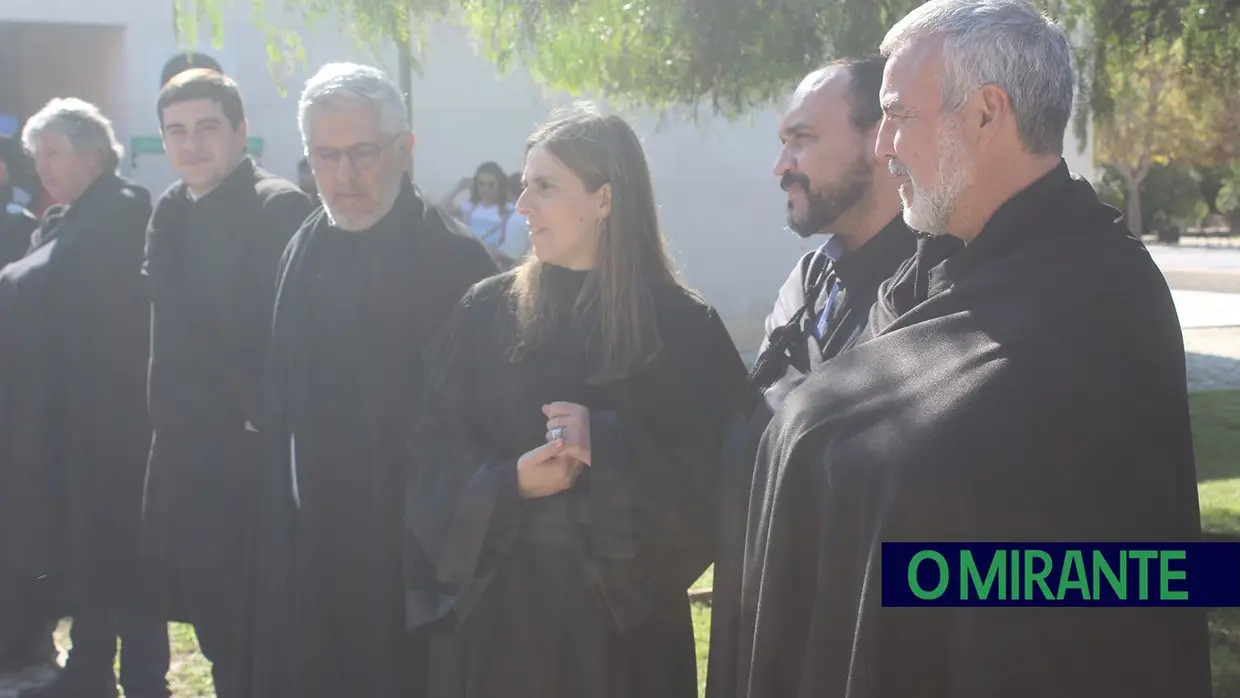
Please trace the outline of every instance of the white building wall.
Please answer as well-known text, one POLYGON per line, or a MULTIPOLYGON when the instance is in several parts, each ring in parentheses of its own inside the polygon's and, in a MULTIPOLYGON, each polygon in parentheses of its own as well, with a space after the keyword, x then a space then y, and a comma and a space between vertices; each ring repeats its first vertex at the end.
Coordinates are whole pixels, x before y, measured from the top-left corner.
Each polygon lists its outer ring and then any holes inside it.
MULTIPOLYGON (((661 125, 653 113, 622 113, 642 136, 653 174, 660 215, 676 261, 688 281, 718 308, 743 352, 754 350, 761 338, 762 321, 779 286, 799 256, 813 245, 785 230, 784 199, 771 170, 777 151, 778 109, 762 109, 733 124, 709 117, 695 124, 675 121, 661 125)), ((546 94, 521 70, 503 77, 472 49, 465 31, 445 23, 432 27, 421 76, 414 79, 415 179, 436 200, 484 160, 494 160, 511 172, 518 167, 524 139, 554 106, 570 101, 566 94, 546 94)), ((116 123, 119 137, 128 146, 131 136, 159 134, 154 106, 161 67, 179 48, 173 35, 172 0, 4 0, 0 21, 53 22, 113 25, 115 40, 96 42, 109 54, 80 63, 78 95, 100 99, 116 123), (121 67, 110 77, 100 67, 111 63, 121 67)), ((251 136, 264 138, 263 166, 291 179, 302 153, 296 125, 296 96, 309 71, 327 61, 352 60, 377 64, 397 76, 395 52, 388 47, 375 56, 325 25, 311 28, 275 11, 268 16, 279 27, 298 30, 306 50, 305 64, 283 79, 284 95, 268 67, 265 37, 252 21, 248 2, 237 2, 225 17, 222 45, 217 48, 205 36, 196 49, 214 56, 243 87, 251 136)), ((125 164, 126 174, 158 193, 175 178, 164 157, 147 155, 125 164)), ((1074 170, 1092 176, 1091 157, 1079 154, 1073 140, 1066 157, 1074 170)))

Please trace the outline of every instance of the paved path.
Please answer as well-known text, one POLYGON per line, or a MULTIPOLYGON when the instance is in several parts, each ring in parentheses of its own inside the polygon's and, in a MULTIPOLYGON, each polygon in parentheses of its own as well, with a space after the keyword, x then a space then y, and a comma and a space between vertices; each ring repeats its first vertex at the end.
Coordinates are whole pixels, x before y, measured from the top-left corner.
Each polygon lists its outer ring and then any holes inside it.
POLYGON ((1164 272, 1171 271, 1227 271, 1240 272, 1240 247, 1174 246, 1147 243, 1147 247, 1157 264, 1164 272))
POLYGON ((1150 245, 1150 252, 1168 280, 1180 319, 1185 343, 1189 388, 1191 392, 1226 389, 1240 389, 1240 248, 1182 247, 1150 245))
POLYGON ((1240 326, 1240 293, 1224 293, 1207 291, 1176 289, 1172 288, 1172 294, 1182 328, 1190 329, 1240 326))
POLYGON ((1227 328, 1185 329, 1184 335, 1189 388, 1190 392, 1231 389, 1240 389, 1240 327, 1225 327, 1227 328))

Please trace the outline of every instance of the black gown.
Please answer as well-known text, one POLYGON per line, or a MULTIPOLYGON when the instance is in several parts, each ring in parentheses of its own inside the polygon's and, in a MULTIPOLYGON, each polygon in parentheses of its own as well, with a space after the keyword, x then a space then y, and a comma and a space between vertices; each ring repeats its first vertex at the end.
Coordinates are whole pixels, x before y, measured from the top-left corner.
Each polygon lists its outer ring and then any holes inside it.
MULTIPOLYGON (((50 604, 46 615, 57 617, 88 606, 147 612, 156 584, 151 566, 140 558, 141 499, 150 431, 145 396, 150 308, 141 273, 145 229, 152 209, 149 191, 111 173, 102 174, 62 215, 45 221, 37 248, 0 271, 0 566, 0 602, 11 597, 5 581, 39 579, 50 604)), ((12 622, 7 611, 0 615, 0 627, 12 622)), ((36 602, 27 596, 19 601, 29 607, 36 602)))
MULTIPOLYGON (((246 534, 247 518, 238 512, 248 511, 260 462, 261 434, 244 429, 246 422, 259 423, 263 365, 270 330, 277 269, 288 242, 314 208, 296 186, 267 172, 247 158, 214 190, 198 201, 190 201, 184 181, 172 185, 156 203, 148 233, 145 271, 151 291, 151 353, 148 394, 154 431, 148 464, 143 517, 144 549, 148 554, 187 574, 234 569, 246 534)), ((169 619, 186 621, 185 610, 173 602, 169 619)))
POLYGON ((1204 698, 1211 693, 1205 610, 1176 608, 886 608, 881 603, 883 541, 1193 541, 1200 531, 1182 338, 1170 292, 1148 252, 1084 181, 1071 177, 1064 163, 999 208, 974 243, 962 248, 948 239, 922 237, 917 254, 882 288, 864 340, 794 390, 772 420, 760 444, 746 545, 737 695, 752 698, 1098 698, 1204 698))
MULTIPOLYGON (((552 342, 519 364, 506 357, 515 335, 515 320, 507 292, 513 277, 507 273, 473 288, 449 323, 428 366, 437 381, 432 409, 421 425, 437 437, 423 440, 418 477, 410 484, 406 541, 409 626, 440 628, 432 654, 431 698, 691 698, 697 694, 694 645, 687 589, 712 561, 722 431, 743 387, 745 368, 721 320, 711 308, 679 287, 653 289, 663 348, 653 361, 624 380, 588 385, 585 334, 576 323, 564 322, 552 342), (524 501, 517 494, 515 462, 520 455, 545 442, 546 419, 540 407, 554 401, 576 402, 590 409, 592 462, 568 492, 524 501)), ((553 267, 553 292, 575 297, 587 274, 553 267)))
POLYGON ((880 287, 916 250, 916 236, 898 215, 862 246, 832 262, 821 249, 804 256, 780 292, 766 326, 773 327, 749 376, 750 406, 739 415, 728 431, 721 484, 719 548, 714 565, 711 607, 710 652, 706 698, 731 698, 736 695, 736 652, 741 630, 741 584, 747 516, 758 444, 772 416, 790 392, 815 370, 830 371, 829 360, 854 346, 865 331, 880 287), (825 311, 829 320, 821 337, 814 326, 825 311), (838 283, 837 296, 828 308, 830 282, 838 283))
POLYGON ((270 348, 265 416, 258 426, 271 449, 259 499, 255 546, 250 555, 253 592, 247 602, 251 628, 243 642, 242 693, 257 698, 296 698, 356 696, 371 698, 419 698, 424 686, 425 643, 405 632, 400 544, 404 484, 410 461, 417 398, 423 382, 420 352, 469 287, 496 270, 483 245, 441 211, 427 203, 407 180, 391 212, 367 232, 346 232, 333 227, 322 210, 312 214, 290 244, 281 265, 270 348))

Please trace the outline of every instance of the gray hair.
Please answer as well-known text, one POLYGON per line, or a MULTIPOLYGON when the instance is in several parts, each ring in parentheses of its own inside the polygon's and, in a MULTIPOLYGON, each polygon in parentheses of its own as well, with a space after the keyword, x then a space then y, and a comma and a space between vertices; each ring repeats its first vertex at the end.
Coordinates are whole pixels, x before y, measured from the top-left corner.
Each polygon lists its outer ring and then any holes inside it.
POLYGON ((46 131, 54 131, 65 136, 74 152, 80 154, 94 150, 100 153, 103 172, 117 172, 123 155, 123 149, 118 141, 112 124, 96 105, 77 98, 54 98, 27 121, 22 133, 22 142, 28 152, 35 153, 40 136, 46 131))
POLYGON ((1016 117, 1020 141, 1033 154, 1062 154, 1065 132, 1073 107, 1074 85, 1071 48, 1062 27, 1026 0, 931 0, 910 12, 888 32, 880 47, 881 54, 890 57, 922 39, 940 37, 944 39, 942 98, 944 111, 949 114, 960 108, 971 94, 988 83, 1006 90, 1016 117))
POLYGON ((409 129, 409 120, 401 93, 384 72, 372 67, 351 63, 330 63, 323 66, 306 82, 299 101, 298 123, 304 146, 308 141, 308 128, 309 112, 315 109, 335 110, 345 106, 368 105, 378 109, 381 129, 387 135, 395 135, 409 129))

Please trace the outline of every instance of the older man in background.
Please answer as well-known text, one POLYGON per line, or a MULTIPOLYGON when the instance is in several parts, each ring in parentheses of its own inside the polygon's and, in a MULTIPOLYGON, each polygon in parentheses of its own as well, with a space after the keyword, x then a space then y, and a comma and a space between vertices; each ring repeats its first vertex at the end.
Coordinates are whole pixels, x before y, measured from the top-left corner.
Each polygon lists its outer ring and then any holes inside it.
MULTIPOLYGON (((0 268, 24 256, 31 246, 31 235, 38 225, 38 219, 25 207, 30 197, 17 186, 16 179, 22 168, 24 157, 21 144, 12 138, 0 136, 0 268)), ((4 664, 0 660, 0 672, 4 664)))
POLYGON ((77 99, 54 99, 27 122, 22 137, 44 187, 64 208, 63 214, 49 217, 36 235, 35 249, 0 272, 0 442, 6 446, 0 457, 0 557, 9 571, 26 580, 30 605, 46 603, 47 617, 72 616, 72 647, 66 667, 51 684, 21 693, 22 698, 89 698, 117 695, 113 666, 119 635, 122 645, 121 683, 128 698, 167 697, 168 642, 166 624, 134 615, 149 598, 151 576, 144 574, 138 551, 141 500, 149 435, 145 396, 149 310, 141 275, 145 229, 151 210, 149 192, 119 177, 120 149, 109 121, 95 106, 77 99))
POLYGON ((400 93, 382 71, 355 64, 330 64, 306 83, 299 105, 299 124, 323 208, 311 215, 290 244, 279 269, 264 418, 257 428, 265 434, 272 458, 259 502, 258 545, 251 559, 256 566, 245 686, 254 698, 315 698, 320 697, 415 698, 425 691, 425 644, 405 632, 401 548, 405 477, 410 457, 412 416, 422 380, 419 356, 423 346, 472 284, 497 271, 485 248, 448 214, 432 206, 408 178, 414 141, 400 93))

